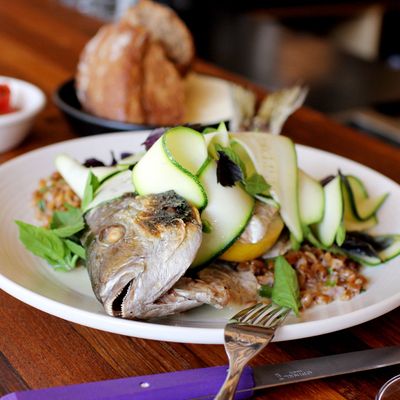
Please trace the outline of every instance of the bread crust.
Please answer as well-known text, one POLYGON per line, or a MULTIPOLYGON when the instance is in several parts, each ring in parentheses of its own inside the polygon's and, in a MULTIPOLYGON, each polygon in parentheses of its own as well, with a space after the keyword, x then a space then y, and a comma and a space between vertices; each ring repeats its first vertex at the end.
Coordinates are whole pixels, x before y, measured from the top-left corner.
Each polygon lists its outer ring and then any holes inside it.
POLYGON ((152 125, 175 125, 183 122, 185 103, 184 88, 184 83, 173 63, 167 59, 163 48, 158 42, 150 42, 147 49, 143 62, 143 69, 144 73, 142 103, 147 122, 152 125))
POLYGON ((148 0, 139 0, 135 6, 127 10, 122 19, 132 26, 142 26, 146 28, 154 40, 160 42, 165 49, 167 57, 173 61, 177 67, 179 71, 183 74, 187 72, 195 56, 195 48, 192 35, 185 24, 172 9, 164 5, 148 0))
POLYGON ((127 122, 144 123, 145 117, 141 101, 142 86, 143 80, 142 61, 147 47, 148 33, 141 27, 132 27, 126 24, 112 24, 102 27, 96 35, 86 46, 79 61, 76 84, 78 98, 85 109, 94 114, 106 118, 127 122))

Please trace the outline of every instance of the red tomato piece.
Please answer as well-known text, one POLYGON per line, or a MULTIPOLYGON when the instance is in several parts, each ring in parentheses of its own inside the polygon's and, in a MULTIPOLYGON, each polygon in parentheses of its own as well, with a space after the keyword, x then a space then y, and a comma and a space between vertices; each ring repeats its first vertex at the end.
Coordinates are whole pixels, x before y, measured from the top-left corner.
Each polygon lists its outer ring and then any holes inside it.
POLYGON ((12 112, 13 110, 10 103, 11 93, 9 86, 5 84, 0 84, 0 114, 3 114, 12 112))

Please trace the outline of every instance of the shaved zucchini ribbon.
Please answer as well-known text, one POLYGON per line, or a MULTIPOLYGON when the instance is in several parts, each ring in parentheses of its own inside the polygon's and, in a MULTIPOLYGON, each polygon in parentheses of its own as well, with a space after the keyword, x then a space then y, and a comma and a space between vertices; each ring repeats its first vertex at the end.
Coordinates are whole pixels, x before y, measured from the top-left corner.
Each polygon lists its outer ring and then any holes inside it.
POLYGON ((369 197, 367 190, 359 178, 349 175, 344 175, 340 173, 323 187, 325 200, 323 216, 320 222, 305 228, 306 238, 315 246, 346 254, 351 258, 363 264, 370 265, 378 265, 391 259, 400 254, 400 235, 382 235, 372 236, 363 232, 375 226, 378 222, 377 213, 389 194, 384 194, 374 198, 369 197), (354 238, 358 238, 355 245, 354 238))

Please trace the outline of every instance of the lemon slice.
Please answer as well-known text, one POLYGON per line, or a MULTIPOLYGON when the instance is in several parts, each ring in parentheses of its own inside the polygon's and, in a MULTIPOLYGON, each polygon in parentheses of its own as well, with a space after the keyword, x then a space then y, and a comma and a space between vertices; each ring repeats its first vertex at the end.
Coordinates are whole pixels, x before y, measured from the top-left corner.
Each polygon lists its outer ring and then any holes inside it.
MULTIPOLYGON (((254 242, 246 235, 247 227, 245 232, 241 235, 227 251, 220 256, 221 259, 233 262, 238 262, 249 261, 260 257, 268 251, 276 242, 282 231, 284 224, 279 214, 276 214, 265 227, 264 232, 261 238, 254 242)), ((251 226, 251 219, 249 224, 251 226)))

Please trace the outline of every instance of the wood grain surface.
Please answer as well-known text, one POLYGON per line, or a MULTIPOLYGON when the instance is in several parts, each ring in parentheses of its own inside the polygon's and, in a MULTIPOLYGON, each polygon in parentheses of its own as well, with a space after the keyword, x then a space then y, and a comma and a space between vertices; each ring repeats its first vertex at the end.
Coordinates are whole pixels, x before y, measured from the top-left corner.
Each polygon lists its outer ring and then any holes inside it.
MULTIPOLYGON (((184 344, 151 341, 107 333, 68 322, 35 309, 0 291, 0 395, 19 390, 85 382, 202 367, 220 365, 227 362, 223 346, 184 344)), ((76 137, 52 102, 52 94, 59 84, 73 75, 81 49, 100 26, 100 22, 67 9, 54 0, 15 0, 0 2, 0 75, 7 75, 30 81, 43 89, 47 96, 47 105, 37 120, 29 137, 16 149, 0 155, 0 163, 31 150, 52 143, 76 137)), ((315 111, 303 108, 292 116, 283 131, 297 142, 337 153, 367 165, 400 182, 400 150, 384 143, 334 123, 315 111)), ((379 318, 347 330, 312 338, 271 344, 251 364, 258 365, 396 344, 400 344, 400 311, 398 309, 379 318)), ((257 393, 256 399, 289 399, 354 400, 373 399, 380 386, 389 378, 400 372, 400 366, 270 389, 257 393)), ((263 90, 239 77, 197 60, 195 69, 239 82, 255 90, 261 97, 263 90)))

